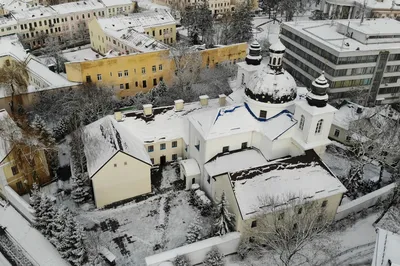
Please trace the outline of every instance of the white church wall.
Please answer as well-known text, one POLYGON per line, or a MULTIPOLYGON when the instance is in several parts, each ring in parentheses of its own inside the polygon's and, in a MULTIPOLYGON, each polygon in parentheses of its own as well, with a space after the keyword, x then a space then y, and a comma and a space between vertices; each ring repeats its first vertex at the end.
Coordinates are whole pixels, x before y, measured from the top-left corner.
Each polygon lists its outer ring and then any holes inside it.
POLYGON ((322 141, 328 138, 329 133, 330 129, 333 119, 334 114, 333 112, 331 113, 320 115, 315 115, 312 120, 308 135, 308 142, 315 142, 322 141), (318 121, 322 119, 323 121, 320 133, 315 133, 318 121))
POLYGON ((291 139, 286 137, 282 136, 282 138, 279 138, 273 141, 272 143, 272 147, 271 152, 273 159, 275 159, 290 155, 290 149, 292 145, 291 139))
POLYGON ((256 101, 246 96, 245 97, 246 101, 252 112, 255 116, 259 118, 260 112, 262 110, 267 112, 266 119, 270 118, 276 115, 282 111, 293 105, 293 102, 291 102, 283 104, 268 104, 256 101))
POLYGON ((255 73, 256 73, 260 66, 255 66, 249 65, 248 66, 246 62, 239 62, 241 63, 237 63, 238 69, 236 83, 236 88, 238 88, 243 85, 248 84, 250 77, 255 73))

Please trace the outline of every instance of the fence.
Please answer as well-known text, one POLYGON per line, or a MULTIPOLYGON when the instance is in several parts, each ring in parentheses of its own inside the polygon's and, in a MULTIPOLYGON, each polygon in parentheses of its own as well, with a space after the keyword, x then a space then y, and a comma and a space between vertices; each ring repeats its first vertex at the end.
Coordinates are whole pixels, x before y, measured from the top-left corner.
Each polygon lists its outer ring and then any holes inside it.
POLYGON ((236 252, 239 245, 240 239, 241 236, 239 232, 233 232, 220 237, 215 237, 184 246, 161 253, 152 256, 146 257, 146 266, 157 266, 166 265, 167 262, 172 262, 177 256, 182 255, 186 256, 190 261, 190 265, 194 265, 202 263, 207 254, 213 247, 217 247, 220 252, 225 255, 228 255, 236 252))
POLYGON ((352 213, 356 213, 362 211, 362 210, 373 206, 379 201, 384 200, 388 197, 395 187, 396 185, 397 184, 393 183, 389 185, 363 196, 343 205, 339 206, 335 217, 335 220, 340 220, 346 217, 352 213))
POLYGON ((23 199, 9 186, 5 186, 4 188, 6 196, 6 197, 9 202, 23 217, 31 223, 35 222, 34 221, 34 214, 35 212, 31 206, 23 199))

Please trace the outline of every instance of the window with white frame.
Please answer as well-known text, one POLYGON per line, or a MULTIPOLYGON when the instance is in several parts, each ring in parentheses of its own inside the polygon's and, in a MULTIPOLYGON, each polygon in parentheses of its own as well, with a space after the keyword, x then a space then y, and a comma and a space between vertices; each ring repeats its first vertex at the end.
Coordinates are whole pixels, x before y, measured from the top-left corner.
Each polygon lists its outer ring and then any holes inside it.
POLYGON ((142 74, 145 74, 146 72, 145 67, 142 67, 142 74))
POLYGON ((317 123, 315 131, 315 134, 317 134, 321 133, 322 125, 323 123, 323 119, 320 119, 317 123))
POLYGON ((301 115, 299 126, 299 129, 302 130, 303 130, 305 122, 305 118, 304 115, 301 115))
POLYGON ((119 71, 118 73, 118 77, 122 77, 123 76, 122 71, 119 71))
POLYGON ((102 80, 102 75, 101 74, 97 74, 97 80, 100 81, 102 80))
POLYGON ((339 137, 340 131, 339 129, 335 129, 334 135, 335 137, 339 137))
POLYGON ((161 72, 163 68, 162 64, 159 64, 159 69, 161 72))
POLYGON ((124 70, 124 75, 126 78, 129 74, 128 70, 124 70))

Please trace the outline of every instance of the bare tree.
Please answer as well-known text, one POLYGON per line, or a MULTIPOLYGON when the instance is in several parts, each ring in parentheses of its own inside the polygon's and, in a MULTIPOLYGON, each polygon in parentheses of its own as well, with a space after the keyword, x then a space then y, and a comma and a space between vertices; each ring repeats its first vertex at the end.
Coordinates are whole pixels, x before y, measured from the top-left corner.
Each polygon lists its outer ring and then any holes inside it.
POLYGON ((6 90, 6 94, 9 95, 11 94, 10 109, 13 114, 14 112, 14 104, 15 96, 23 93, 27 92, 28 87, 28 83, 29 77, 26 62, 20 62, 12 60, 6 60, 2 67, 0 69, 0 84, 2 84, 6 90))
POLYGON ((324 207, 319 201, 310 201, 300 196, 287 194, 281 197, 260 199, 262 206, 266 206, 261 214, 256 217, 256 225, 246 231, 246 236, 250 237, 250 244, 262 250, 273 250, 278 257, 277 263, 287 266, 292 264, 294 261, 299 262, 304 262, 309 261, 308 255, 309 251, 305 248, 312 242, 327 236, 327 231, 332 220, 324 207))
POLYGON ((58 38, 49 36, 45 39, 46 46, 42 49, 43 55, 47 56, 46 57, 46 62, 48 65, 53 64, 55 65, 55 69, 57 73, 64 72, 65 70, 65 65, 64 65, 67 60, 63 57, 62 52, 64 45, 61 44, 58 38))

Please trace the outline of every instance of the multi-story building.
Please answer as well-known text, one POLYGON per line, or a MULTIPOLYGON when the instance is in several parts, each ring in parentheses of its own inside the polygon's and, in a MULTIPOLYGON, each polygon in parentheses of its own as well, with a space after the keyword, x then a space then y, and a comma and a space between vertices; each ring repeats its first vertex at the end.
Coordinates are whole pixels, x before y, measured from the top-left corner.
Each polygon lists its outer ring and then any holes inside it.
POLYGON ((332 99, 352 97, 363 99, 362 104, 370 105, 400 102, 400 22, 392 19, 376 19, 372 20, 365 20, 361 24, 360 20, 319 21, 289 22, 282 24, 280 37, 283 44, 288 48, 283 61, 286 69, 296 78, 308 87, 314 78, 318 76, 321 71, 325 71, 326 77, 330 84, 329 94, 332 99))
POLYGON ((357 18, 362 18, 363 12, 365 17, 381 18, 400 18, 400 0, 343 0, 339 1, 333 0, 322 0, 320 8, 328 17, 332 17, 340 19, 357 18))
POLYGON ((96 17, 110 17, 118 15, 132 13, 135 7, 135 3, 130 0, 109 1, 109 0, 100 1, 94 0, 87 0, 50 6, 38 6, 23 8, 16 10, 11 13, 11 17, 7 18, 3 18, 0 22, 0 36, 15 33, 19 34, 23 42, 32 48, 36 48, 45 45, 45 39, 49 36, 64 42, 71 41, 84 41, 89 37, 88 25, 89 21, 96 17))

